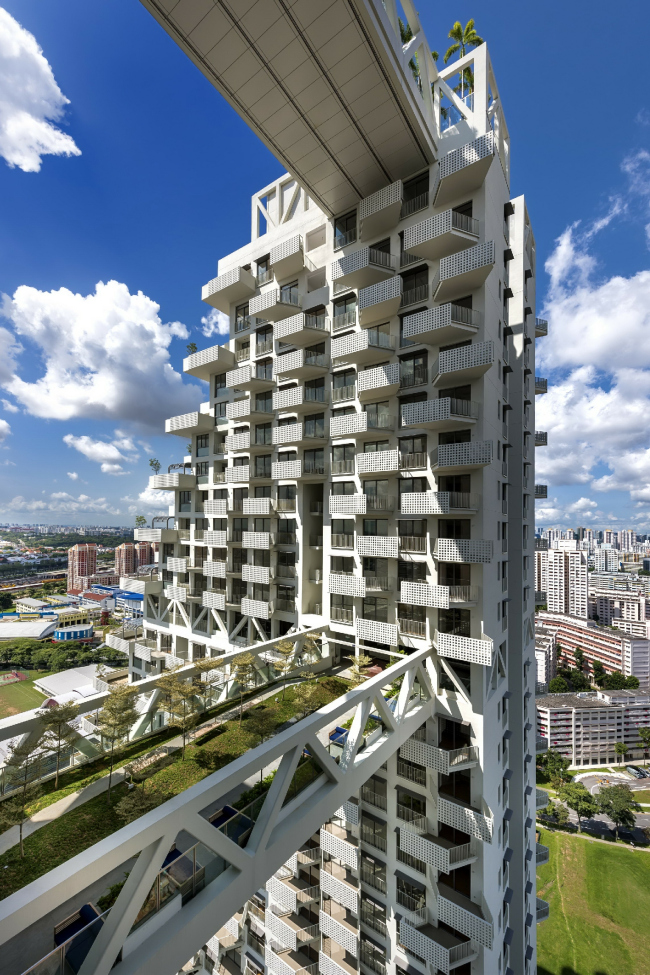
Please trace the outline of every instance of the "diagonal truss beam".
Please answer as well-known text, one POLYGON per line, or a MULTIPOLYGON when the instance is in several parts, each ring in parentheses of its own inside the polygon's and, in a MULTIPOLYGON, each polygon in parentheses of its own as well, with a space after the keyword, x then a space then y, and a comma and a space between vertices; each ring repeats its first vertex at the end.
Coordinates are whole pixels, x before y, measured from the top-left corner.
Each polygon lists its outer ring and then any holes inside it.
MULTIPOLYGON (((173 975, 232 915, 233 909, 251 896, 400 746, 434 712, 435 700, 418 672, 429 663, 430 650, 421 650, 402 660, 199 783, 0 902, 0 944, 22 934, 31 925, 133 857, 144 858, 133 881, 107 918, 101 944, 106 947, 112 962, 125 943, 127 922, 142 907, 142 890, 162 865, 170 843, 183 831, 194 836, 225 863, 222 872, 160 927, 155 917, 138 928, 138 942, 112 970, 117 975, 173 975), (224 796, 273 763, 280 766, 246 847, 242 847, 207 822, 201 811, 218 807, 224 796), (400 702, 390 728, 363 750, 359 749, 361 735, 352 735, 346 764, 332 769, 332 760, 318 740, 352 710, 358 711, 352 725, 362 733, 368 715, 382 688, 401 678, 400 702), (295 769, 306 745, 327 770, 289 802, 284 801, 295 769)), ((106 965, 93 954, 82 975, 106 975, 106 965)))

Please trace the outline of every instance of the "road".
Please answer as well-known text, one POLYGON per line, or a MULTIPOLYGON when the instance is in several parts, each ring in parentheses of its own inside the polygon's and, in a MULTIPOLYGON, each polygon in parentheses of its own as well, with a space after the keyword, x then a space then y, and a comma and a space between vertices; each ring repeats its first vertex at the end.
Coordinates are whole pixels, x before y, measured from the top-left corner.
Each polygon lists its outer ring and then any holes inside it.
MULTIPOLYGON (((633 791, 650 790, 650 778, 636 780, 624 772, 614 773, 602 772, 582 777, 578 780, 594 795, 603 787, 620 784, 626 785, 633 791)), ((635 830, 619 829, 619 835, 623 839, 637 843, 647 844, 648 840, 643 830, 650 827, 650 809, 636 814, 636 826, 635 830)), ((614 831, 614 824, 606 815, 600 814, 595 818, 582 821, 582 828, 584 832, 591 833, 598 836, 614 831)), ((569 809, 569 819, 574 825, 578 822, 576 814, 569 809)))

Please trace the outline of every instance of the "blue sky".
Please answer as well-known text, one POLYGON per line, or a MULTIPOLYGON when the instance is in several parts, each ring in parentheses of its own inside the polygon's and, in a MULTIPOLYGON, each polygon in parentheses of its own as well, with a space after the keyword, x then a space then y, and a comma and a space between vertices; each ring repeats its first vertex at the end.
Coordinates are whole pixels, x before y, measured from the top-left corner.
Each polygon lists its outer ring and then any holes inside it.
MULTIPOLYGON (((0 158, 0 289, 4 299, 4 343, 14 342, 13 356, 0 355, 0 378, 7 407, 0 409, 1 450, 0 521, 129 524, 135 512, 153 513, 146 487, 149 455, 165 464, 181 459, 184 441, 159 435, 165 416, 191 408, 202 399, 197 380, 184 384, 178 375, 187 342, 213 343, 202 335, 200 286, 216 273, 216 260, 249 239, 251 193, 277 176, 281 167, 136 0, 22 0, 2 5, 35 38, 55 77, 45 95, 56 102, 56 85, 67 99, 50 148, 72 149, 77 155, 43 154, 40 162, 12 156, 11 134, 0 132, 0 153, 18 163, 12 167, 0 158), (96 292, 97 282, 117 282, 96 292)), ((565 4, 496 3, 484 11, 468 4, 419 4, 430 45, 444 53, 450 23, 478 13, 477 30, 488 42, 512 139, 512 195, 525 192, 537 240, 539 312, 547 307, 552 336, 538 344, 540 371, 556 384, 540 406, 539 428, 549 430, 550 448, 538 452, 539 480, 549 484, 549 501, 539 512, 539 524, 623 524, 650 528, 650 454, 647 435, 650 307, 650 99, 645 80, 621 86, 604 82, 621 22, 609 3, 575 4, 574 21, 567 21, 565 4)), ((0 85, 16 90, 39 67, 29 49, 21 60, 7 58, 11 21, 0 18, 0 85)), ((646 25, 637 15, 634 31, 644 37, 646 25)))

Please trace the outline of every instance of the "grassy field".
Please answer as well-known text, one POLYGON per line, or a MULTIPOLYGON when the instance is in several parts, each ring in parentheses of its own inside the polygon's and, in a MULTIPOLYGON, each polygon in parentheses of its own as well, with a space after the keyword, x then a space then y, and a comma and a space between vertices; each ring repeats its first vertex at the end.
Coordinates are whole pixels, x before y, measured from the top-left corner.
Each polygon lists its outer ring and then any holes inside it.
MULTIPOLYGON (((33 679, 46 676, 49 672, 42 670, 25 670, 17 668, 21 673, 27 673, 31 679, 6 685, 0 687, 0 718, 9 717, 27 710, 40 707, 46 698, 33 685, 33 679)), ((8 673, 11 669, 4 668, 0 673, 8 673)))
POLYGON ((550 849, 550 862, 538 869, 538 895, 550 903, 550 918, 538 926, 538 975, 650 975, 650 927, 647 922, 650 909, 650 854, 618 846, 599 843, 562 833, 550 833, 544 830, 540 841, 550 849))

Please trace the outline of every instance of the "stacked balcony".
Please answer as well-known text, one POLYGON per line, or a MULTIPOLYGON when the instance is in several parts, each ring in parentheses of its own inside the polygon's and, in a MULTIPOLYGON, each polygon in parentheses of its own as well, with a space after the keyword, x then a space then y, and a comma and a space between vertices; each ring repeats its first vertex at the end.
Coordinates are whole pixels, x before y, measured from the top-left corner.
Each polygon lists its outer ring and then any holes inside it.
POLYGON ((332 899, 323 903, 328 907, 328 911, 321 909, 319 915, 319 925, 322 936, 329 938, 354 957, 358 957, 359 949, 359 929, 348 920, 347 909, 332 899))
POLYGON ((486 948, 491 949, 493 937, 493 924, 484 919, 481 909, 469 898, 440 882, 438 889, 438 919, 486 948))
POLYGON ((357 382, 359 401, 366 401, 375 399, 377 395, 390 396, 398 392, 400 385, 400 363, 392 363, 359 372, 357 382))
POLYGON ((477 469, 489 465, 492 461, 492 441, 476 441, 465 443, 440 445, 431 452, 431 465, 433 472, 462 473, 468 470, 477 469))
POLYGON ((359 206, 360 241, 364 241, 382 235, 393 228, 400 219, 403 195, 402 181, 398 180, 363 199, 359 206))
POLYGON ((296 276, 306 265, 302 236, 296 235, 271 248, 269 255, 269 263, 276 280, 280 280, 296 276))
POLYGON ((399 849, 426 864, 448 874, 451 870, 473 863, 477 858, 477 852, 476 845, 471 843, 457 844, 442 837, 416 831, 412 826, 400 827, 399 836, 399 849))
POLYGON ((438 399, 403 405, 401 410, 402 426, 422 428, 438 431, 448 431, 473 425, 478 418, 478 404, 472 401, 446 397, 438 399))
POLYGON ((433 202, 436 207, 443 206, 470 195, 476 189, 482 185, 496 151, 495 135, 492 131, 442 156, 440 160, 439 177, 433 202))
POLYGON ((296 378, 310 379, 324 376, 329 371, 330 363, 329 356, 324 353, 314 353, 304 349, 300 349, 296 351, 277 356, 273 365, 274 377, 283 379, 296 378))
POLYGON ((436 630, 434 638, 437 653, 441 657, 455 659, 488 667, 492 665, 494 656, 493 642, 490 638, 476 639, 449 633, 442 633, 436 630))
POLYGON ((433 555, 436 560, 443 562, 458 562, 476 564, 487 564, 491 562, 493 554, 493 544, 491 540, 437 538, 434 545, 433 555))
POLYGON ((360 639, 373 641, 390 646, 396 646, 398 642, 398 628, 396 624, 391 624, 379 621, 365 619, 357 617, 355 621, 355 629, 357 637, 360 639))
POLYGON ((548 442, 548 436, 547 432, 543 431, 535 431, 534 436, 534 441, 535 447, 542 446, 547 446, 548 442))
POLYGON ((395 427, 395 417, 389 414, 382 413, 378 415, 362 412, 339 417, 333 415, 330 419, 330 438, 339 438, 372 439, 383 432, 392 431, 395 427))
POLYGON ((366 593, 366 583, 364 577, 352 574, 336 573, 331 573, 328 578, 328 592, 336 594, 354 597, 365 597, 366 593))
POLYGON ((440 262, 440 267, 438 277, 433 289, 433 298, 439 302, 452 301, 477 289, 484 284, 495 263, 495 249, 493 241, 488 241, 444 258, 440 262))
POLYGON ((426 515, 444 515, 457 512, 465 514, 478 511, 479 503, 479 495, 474 493, 448 492, 438 492, 429 490, 424 492, 417 492, 403 493, 400 498, 401 514, 426 515))
POLYGON ((358 315, 360 325, 364 327, 380 321, 384 321, 395 315, 399 310, 402 300, 402 277, 394 276, 378 283, 362 289, 358 292, 358 315))
POLYGON ((169 585, 162 591, 165 598, 171 601, 175 601, 185 603, 188 601, 188 589, 185 587, 169 585))
POLYGON ((536 850, 535 854, 536 862, 536 866, 540 866, 545 864, 549 862, 550 854, 549 848, 539 843, 536 843, 536 850))
POLYGON ((250 432, 248 431, 243 433, 234 435, 229 435, 225 437, 225 450, 229 452, 250 451, 250 432))
POLYGON ((272 411, 257 411, 254 397, 241 399, 226 405, 226 417, 230 420, 237 420, 254 422, 258 422, 270 419, 273 416, 272 411))
POLYGON ((148 485, 150 489, 170 491, 173 490, 190 490, 196 486, 196 478, 194 474, 190 474, 175 472, 164 474, 158 474, 150 476, 148 485))
POLYGON ((237 267, 209 281, 202 289, 202 300, 223 313, 228 314, 233 303, 240 303, 247 300, 257 288, 255 277, 247 270, 241 267, 237 267))
POLYGON ((251 531, 243 531, 241 543, 243 548, 262 550, 270 550, 275 544, 275 534, 270 532, 263 531, 259 532, 251 531))
POLYGON ((544 319, 540 318, 536 318, 535 323, 535 338, 543 337, 547 336, 548 332, 548 321, 544 319))
POLYGON ((298 951, 301 947, 309 945, 319 937, 318 923, 311 923, 295 911, 288 909, 282 905, 274 905, 272 909, 267 908, 265 915, 265 926, 267 930, 281 945, 294 951, 298 951))
POLYGON ((479 749, 475 746, 465 746, 454 749, 450 749, 434 746, 426 742, 414 738, 410 738, 400 746, 400 756, 408 760, 424 766, 444 775, 448 775, 456 771, 473 767, 479 763, 479 749))
POLYGON ((397 268, 397 258, 372 247, 365 247, 338 259, 332 264, 331 269, 332 280, 337 284, 350 288, 361 289, 380 282, 393 275, 397 268))
POLYGON ((358 913, 359 905, 359 887, 358 882, 347 868, 333 860, 331 860, 323 865, 320 874, 320 888, 324 894, 354 913, 358 913))
POLYGON ((329 320, 326 316, 307 313, 300 313, 275 323, 273 330, 273 339, 299 347, 304 347, 316 344, 323 340, 323 336, 329 334, 329 320))
POLYGON ((534 493, 535 499, 547 499, 548 495, 548 486, 540 484, 535 484, 534 489, 534 493))
POLYGON ((479 221, 450 209, 404 229, 404 252, 424 260, 435 260, 463 249, 477 241, 479 236, 479 221))
POLYGON ((438 821, 484 842, 491 843, 494 829, 494 824, 492 819, 469 806, 456 800, 451 800, 439 795, 436 802, 437 810, 436 810, 438 821))
POLYGON ((226 373, 226 387, 234 389, 256 392, 264 391, 272 389, 274 382, 273 378, 269 376, 267 368, 264 364, 250 363, 231 370, 226 373))
POLYGON ((385 472, 397 472, 400 468, 399 453, 398 449, 357 453, 356 458, 356 466, 359 474, 363 474, 385 472))
POLYGON ((392 558, 398 558, 399 554, 399 536, 371 535, 357 535, 357 553, 363 557, 392 558))
POLYGON ((251 316, 259 316, 268 321, 275 322, 287 318, 296 314, 302 306, 302 297, 288 290, 272 288, 249 300, 249 312, 251 316))
POLYGON ((249 482, 251 474, 251 467, 247 464, 240 466, 235 466, 226 468, 225 475, 225 483, 245 483, 249 482))
POLYGON ((418 582, 402 581, 400 589, 400 602, 404 604, 431 608, 449 609, 449 587, 429 584, 418 582))
POLYGON ((481 322, 481 314, 475 310, 449 302, 405 317, 403 324, 403 334, 405 339, 412 339, 437 346, 456 341, 462 341, 475 335, 481 322))
POLYGON ((226 607, 226 596, 225 591, 217 591, 207 590, 202 592, 201 596, 202 600, 202 606, 211 609, 225 611, 226 607))
POLYGON ((429 965, 431 972, 442 972, 448 975, 456 967, 469 963, 478 957, 478 947, 470 940, 465 940, 442 928, 429 924, 416 928, 403 917, 400 922, 399 933, 400 940, 406 949, 420 958, 424 958, 429 965))
POLYGON ((242 597, 241 602, 241 612, 243 616, 253 617, 258 619, 267 620, 271 618, 274 611, 274 606, 271 601, 259 600, 246 597, 242 597))
POLYGON ((548 389, 548 379, 536 376, 535 377, 535 395, 543 394, 547 393, 548 389))
POLYGON ((209 382, 212 375, 222 367, 226 369, 232 369, 235 364, 234 354, 224 345, 216 345, 204 350, 191 354, 183 360, 183 372, 209 382))
POLYGON ((308 412, 326 408, 329 402, 328 392, 323 389, 315 389, 303 386, 299 386, 288 389, 282 390, 273 393, 273 409, 279 412, 284 411, 295 413, 308 412))
POLYGON ((536 900, 536 918, 535 916, 536 923, 540 923, 547 919, 550 915, 550 908, 549 903, 538 897, 536 900))
POLYGON ((378 362, 393 354, 395 350, 395 340, 387 334, 364 331, 351 333, 347 335, 332 339, 331 348, 332 359, 342 359, 346 362, 353 363, 361 366, 378 362))
POLYGON ((359 864, 359 857, 358 840, 350 831, 334 823, 328 823, 320 829, 320 844, 321 850, 337 859, 352 869, 357 871, 359 864))
POLYGON ((320 889, 318 885, 311 884, 282 868, 276 875, 266 882, 266 888, 275 902, 286 909, 296 913, 302 908, 320 901, 320 889))
POLYGON ((253 515, 270 517, 273 510, 273 501, 269 498, 247 498, 243 499, 242 508, 243 515, 248 516, 253 515))
POLYGON ((458 383, 474 380, 485 374, 494 362, 494 347, 492 341, 488 341, 448 350, 440 354, 432 370, 432 381, 434 385, 447 385, 451 382, 458 383))
POLYGON ((282 948, 274 942, 273 947, 265 946, 265 963, 270 975, 318 975, 319 966, 311 961, 310 957, 302 951, 282 948))

